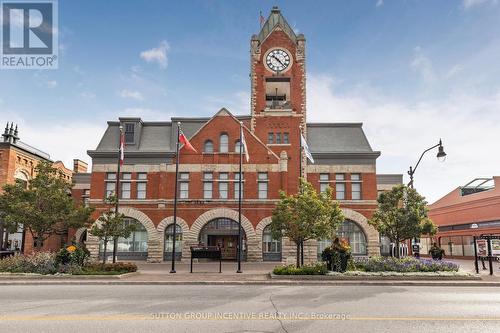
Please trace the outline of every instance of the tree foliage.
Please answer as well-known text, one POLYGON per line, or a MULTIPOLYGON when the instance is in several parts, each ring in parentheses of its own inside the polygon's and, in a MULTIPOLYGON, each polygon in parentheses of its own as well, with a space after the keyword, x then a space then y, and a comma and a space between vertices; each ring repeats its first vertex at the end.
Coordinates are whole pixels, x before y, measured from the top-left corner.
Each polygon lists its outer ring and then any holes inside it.
MULTIPOLYGON (((103 242, 103 265, 106 261, 107 247, 109 240, 114 242, 119 238, 128 238, 135 229, 135 225, 129 224, 125 224, 124 221, 125 216, 120 213, 116 213, 112 208, 111 210, 106 211, 99 217, 97 221, 91 228, 90 233, 99 238, 99 240, 103 242)), ((116 206, 116 196, 111 196, 106 199, 107 204, 110 205, 110 208, 116 206)))
POLYGON ((282 191, 280 193, 280 200, 274 209, 270 226, 274 239, 280 239, 283 237, 287 237, 297 245, 297 267, 300 267, 300 245, 305 241, 312 239, 317 239, 332 238, 338 227, 343 221, 344 217, 337 201, 333 200, 331 190, 328 188, 326 192, 318 194, 312 185, 303 179, 301 179, 298 194, 288 195, 282 191))
MULTIPOLYGON (((394 186, 391 191, 381 193, 378 199, 378 208, 369 222, 380 234, 389 238, 391 242, 395 243, 398 250, 399 242, 413 238, 419 238, 423 233, 431 236, 437 233, 437 228, 434 224, 428 217, 427 203, 424 197, 419 194, 415 189, 402 185, 394 186)), ((399 257, 399 251, 396 251, 397 256, 399 257)))
POLYGON ((0 216, 7 230, 11 231, 22 225, 32 236, 35 241, 35 249, 39 249, 44 241, 57 231, 62 229, 83 227, 89 223, 89 217, 92 212, 91 208, 77 205, 71 196, 72 184, 65 180, 61 171, 55 168, 48 162, 40 162, 35 169, 36 176, 28 183, 18 182, 14 184, 8 184, 3 187, 3 192, 0 196, 0 216))

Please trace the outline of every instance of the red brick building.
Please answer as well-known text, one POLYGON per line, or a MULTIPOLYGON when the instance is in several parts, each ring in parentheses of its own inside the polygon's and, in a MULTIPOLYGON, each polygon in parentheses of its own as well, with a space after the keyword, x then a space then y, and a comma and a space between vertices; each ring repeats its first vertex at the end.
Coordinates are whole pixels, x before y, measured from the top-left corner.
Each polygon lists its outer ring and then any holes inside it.
MULTIPOLYGON (((189 247, 200 242, 210 245, 222 244, 224 259, 235 259, 238 228, 238 219, 239 121, 243 123, 250 160, 243 163, 243 192, 242 227, 244 235, 244 257, 249 261, 273 260, 286 262, 295 260, 295 246, 289 241, 272 239, 268 226, 281 189, 291 194, 297 191, 299 175, 306 177, 320 192, 330 185, 347 218, 339 232, 350 240, 355 255, 374 255, 380 253, 378 233, 366 223, 376 207, 377 191, 376 161, 381 152, 373 151, 363 131, 361 123, 306 123, 306 41, 304 35, 296 34, 275 6, 259 33, 250 38, 251 115, 236 116, 223 107, 211 118, 174 118, 164 122, 150 122, 137 118, 121 118, 117 121, 110 121, 97 148, 88 152, 92 159, 89 203, 96 207, 95 220, 106 208, 104 198, 115 191, 120 125, 125 129, 125 159, 121 170, 120 209, 127 217, 127 223, 136 223, 139 229, 128 239, 121 239, 118 245, 118 257, 128 259, 146 259, 152 262, 158 262, 171 257, 172 245, 175 163, 176 123, 180 122, 183 131, 197 151, 180 150, 177 254, 181 260, 189 258, 189 247), (312 165, 299 151, 301 130, 306 138, 315 161, 312 165)), ((305 261, 314 261, 326 242, 310 241, 305 246, 305 261)), ((79 230, 76 237, 86 237, 86 246, 96 258, 101 246, 97 239, 79 230)))
MULTIPOLYGON (((73 170, 66 168, 61 161, 53 162, 48 154, 20 140, 18 127, 11 123, 5 127, 0 144, 0 194, 4 185, 21 181, 27 184, 30 180, 36 176, 36 166, 41 162, 52 162, 53 167, 61 171, 61 177, 70 182, 72 181, 73 174, 73 170)), ((7 233, 3 227, 0 220, 0 249, 25 251, 27 253, 31 252, 33 248, 33 241, 30 234, 23 232, 22 224, 16 233, 7 233)), ((44 248, 51 249, 58 249, 68 241, 68 230, 62 230, 60 234, 56 235, 45 241, 44 248)), ((87 164, 79 160, 75 160, 75 165, 80 165, 74 172, 87 172, 87 164)))
MULTIPOLYGON (((444 250, 447 256, 460 257, 474 257, 473 236, 478 236, 482 234, 500 234, 500 176, 489 178, 481 178, 475 179, 467 184, 455 189, 429 206, 429 216, 439 227, 439 231, 435 239, 444 250)), ((426 246, 431 240, 423 240, 422 245, 426 246)))

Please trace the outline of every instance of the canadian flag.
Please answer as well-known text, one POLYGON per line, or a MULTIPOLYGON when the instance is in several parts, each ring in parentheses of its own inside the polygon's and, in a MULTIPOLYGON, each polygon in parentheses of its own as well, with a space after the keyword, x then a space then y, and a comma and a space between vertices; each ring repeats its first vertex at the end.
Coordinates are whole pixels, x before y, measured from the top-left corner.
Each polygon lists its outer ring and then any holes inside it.
POLYGON ((121 133, 120 138, 120 165, 123 165, 124 159, 124 133, 121 133))
POLYGON ((197 152, 196 150, 191 144, 187 138, 182 131, 182 130, 179 129, 179 142, 183 144, 185 148, 192 151, 197 152))

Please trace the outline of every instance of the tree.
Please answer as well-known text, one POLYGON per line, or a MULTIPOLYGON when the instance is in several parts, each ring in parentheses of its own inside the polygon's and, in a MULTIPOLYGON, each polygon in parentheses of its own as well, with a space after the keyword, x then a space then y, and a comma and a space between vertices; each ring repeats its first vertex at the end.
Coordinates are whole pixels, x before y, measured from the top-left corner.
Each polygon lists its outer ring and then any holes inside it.
POLYGON ((275 239, 280 239, 283 237, 287 237, 295 243, 297 247, 296 267, 300 267, 300 245, 304 242, 311 239, 321 239, 327 237, 333 237, 339 225, 343 222, 344 218, 342 211, 339 207, 338 202, 332 199, 332 193, 330 189, 323 193, 318 194, 310 183, 301 178, 298 193, 293 195, 287 195, 282 190, 280 193, 280 200, 274 209, 270 226, 272 234, 275 239))
POLYGON ((396 257, 399 257, 399 246, 400 242, 413 238, 417 238, 424 234, 433 235, 437 232, 437 228, 427 215, 428 214, 427 203, 424 197, 419 194, 415 189, 402 185, 397 185, 390 191, 380 194, 378 201, 378 207, 372 218, 367 222, 371 225, 382 235, 388 237, 391 242, 395 243, 396 249, 396 257))
POLYGON ((61 171, 52 167, 49 162, 40 162, 35 169, 36 176, 27 184, 22 182, 5 185, 0 196, 0 217, 4 222, 4 226, 12 230, 21 224, 25 230, 29 231, 34 241, 36 251, 42 247, 43 242, 58 230, 70 228, 79 228, 88 224, 93 209, 79 205, 70 197, 72 184, 65 180, 61 171))
POLYGON ((103 264, 106 264, 107 246, 109 241, 113 241, 114 245, 116 240, 121 237, 124 238, 128 238, 133 231, 135 231, 135 225, 127 224, 124 223, 124 215, 120 213, 116 213, 111 207, 115 207, 117 198, 115 196, 111 196, 106 199, 107 204, 109 204, 111 209, 103 213, 92 227, 90 231, 91 234, 99 238, 99 240, 103 242, 103 264))

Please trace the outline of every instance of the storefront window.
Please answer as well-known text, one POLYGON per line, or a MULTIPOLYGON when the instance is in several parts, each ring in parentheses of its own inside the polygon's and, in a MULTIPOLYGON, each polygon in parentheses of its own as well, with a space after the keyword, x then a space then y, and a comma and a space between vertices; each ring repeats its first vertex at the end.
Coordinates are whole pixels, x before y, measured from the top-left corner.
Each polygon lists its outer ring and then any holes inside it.
MULTIPOLYGON (((173 234, 174 228, 173 230, 174 225, 172 224, 166 228, 165 237, 165 252, 169 252, 170 253, 172 252, 173 244, 173 234)), ((182 239, 183 241, 182 228, 178 225, 176 225, 176 237, 175 252, 177 253, 181 253, 182 249, 182 239)))
MULTIPOLYGON (((128 225, 132 224, 135 225, 135 229, 128 238, 119 238, 117 244, 117 252, 147 252, 148 248, 147 242, 148 238, 147 232, 145 228, 141 223, 134 219, 130 218, 124 218, 124 225, 128 225)), ((112 240, 108 242, 107 251, 112 252, 114 245, 112 240)), ((103 242, 101 241, 100 251, 103 252, 103 242)))
POLYGON ((474 256, 474 240, 472 236, 463 236, 464 257, 465 256, 474 256))
POLYGON ((274 239, 272 236, 271 230, 270 226, 266 226, 263 231, 263 252, 266 253, 281 253, 281 240, 274 239))

